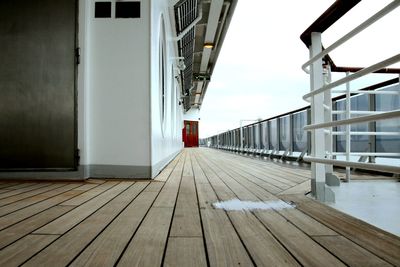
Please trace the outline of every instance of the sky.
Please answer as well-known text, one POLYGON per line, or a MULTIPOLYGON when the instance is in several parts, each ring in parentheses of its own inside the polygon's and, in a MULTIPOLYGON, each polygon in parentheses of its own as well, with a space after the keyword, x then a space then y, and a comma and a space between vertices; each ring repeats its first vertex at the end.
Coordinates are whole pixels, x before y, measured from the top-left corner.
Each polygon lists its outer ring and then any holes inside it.
MULTIPOLYGON (((199 134, 201 138, 207 137, 239 127, 241 120, 249 120, 264 119, 309 105, 301 97, 309 91, 309 76, 301 70, 301 65, 308 60, 309 51, 299 38, 301 33, 325 11, 335 1, 331 0, 282 1, 250 0, 239 0, 226 36, 200 111, 200 120, 199 134)), ((400 36, 396 25, 400 25, 400 7, 396 10, 330 54, 337 66, 364 67, 399 53, 400 41, 400 36)), ((354 8, 322 35, 323 46, 328 46, 389 3, 391 0, 364 0, 354 8)), ((395 77, 373 74, 351 85, 360 88, 395 77)), ((333 75, 333 80, 342 78, 344 74, 333 75)), ((390 67, 399 67, 398 64, 390 67)))

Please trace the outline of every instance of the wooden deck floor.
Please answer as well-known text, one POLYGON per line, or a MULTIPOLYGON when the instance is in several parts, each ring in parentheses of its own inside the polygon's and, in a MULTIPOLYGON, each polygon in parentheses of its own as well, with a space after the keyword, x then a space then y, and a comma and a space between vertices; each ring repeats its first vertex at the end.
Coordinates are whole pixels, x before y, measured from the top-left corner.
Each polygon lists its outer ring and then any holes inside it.
POLYGON ((162 266, 362 266, 400 266, 400 238, 392 235, 305 197, 304 192, 309 191, 309 171, 290 168, 209 149, 186 149, 153 181, 137 181, 89 180, 83 183, 41 182, 0 182, 0 266, 162 266), (296 208, 247 211, 227 211, 215 208, 213 203, 233 199, 252 201, 284 201, 294 204, 296 208))

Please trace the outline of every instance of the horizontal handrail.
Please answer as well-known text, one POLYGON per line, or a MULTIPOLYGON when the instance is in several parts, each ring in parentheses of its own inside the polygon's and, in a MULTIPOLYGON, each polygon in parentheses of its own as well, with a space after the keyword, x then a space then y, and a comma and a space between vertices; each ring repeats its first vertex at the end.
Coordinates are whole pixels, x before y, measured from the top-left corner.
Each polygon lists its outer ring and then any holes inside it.
MULTIPOLYGON (((377 152, 350 152, 349 155, 352 156, 368 156, 385 157, 399 157, 400 155, 400 153, 382 152, 381 153, 377 152)), ((347 153, 345 152, 334 152, 330 153, 327 154, 337 156, 340 155, 347 155, 347 153)))
MULTIPOLYGON (((354 91, 350 91, 351 94, 367 94, 384 95, 396 95, 400 94, 400 92, 398 91, 378 91, 380 90, 372 91, 364 91, 356 90, 354 91)), ((332 93, 345 93, 348 91, 344 90, 332 90, 332 93)))
POLYGON ((352 124, 366 122, 381 120, 389 119, 393 118, 400 117, 400 109, 399 109, 397 110, 396 110, 380 114, 369 115, 365 116, 347 119, 323 123, 315 124, 308 125, 304 127, 304 130, 308 130, 307 131, 316 129, 332 127, 336 126, 352 124))
POLYGON ((380 164, 372 163, 366 163, 358 162, 346 161, 329 159, 323 158, 318 158, 309 156, 305 156, 304 155, 303 160, 307 162, 312 162, 326 164, 332 164, 336 166, 346 167, 350 167, 369 170, 379 171, 383 171, 393 173, 400 173, 400 167, 389 165, 380 164))
MULTIPOLYGON (((350 135, 360 135, 377 136, 400 136, 400 132, 350 132, 350 135)), ((331 133, 333 135, 346 135, 346 132, 342 131, 331 131, 333 132, 328 132, 331 133)))
MULTIPOLYGON (((386 112, 384 111, 364 111, 350 110, 349 113, 355 115, 364 115, 377 114, 381 114, 386 112)), ((332 114, 345 114, 348 112, 344 110, 334 110, 333 109, 332 114)))
POLYGON ((321 87, 321 88, 312 91, 308 93, 303 96, 303 100, 310 102, 309 99, 310 97, 328 90, 339 86, 359 78, 371 73, 384 67, 387 66, 391 65, 400 61, 400 54, 391 57, 387 59, 370 66, 350 75, 336 81, 321 87))
POLYGON ((371 17, 349 32, 334 43, 312 58, 302 65, 302 69, 307 73, 309 73, 309 70, 307 70, 307 67, 317 60, 321 58, 341 45, 356 35, 361 32, 380 19, 395 9, 400 5, 400 1, 399 0, 395 0, 389 4, 371 17))

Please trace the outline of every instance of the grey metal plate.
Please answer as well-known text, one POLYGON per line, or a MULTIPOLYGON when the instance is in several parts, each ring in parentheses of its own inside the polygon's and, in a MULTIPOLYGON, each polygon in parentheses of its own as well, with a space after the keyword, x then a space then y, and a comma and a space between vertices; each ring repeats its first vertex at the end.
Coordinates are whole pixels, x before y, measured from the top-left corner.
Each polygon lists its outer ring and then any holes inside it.
POLYGON ((21 169, 75 169, 75 163, 74 154, 76 146, 75 117, 75 48, 76 24, 76 0, 32 0, 28 1, 18 0, 0 0, 0 170, 21 169))

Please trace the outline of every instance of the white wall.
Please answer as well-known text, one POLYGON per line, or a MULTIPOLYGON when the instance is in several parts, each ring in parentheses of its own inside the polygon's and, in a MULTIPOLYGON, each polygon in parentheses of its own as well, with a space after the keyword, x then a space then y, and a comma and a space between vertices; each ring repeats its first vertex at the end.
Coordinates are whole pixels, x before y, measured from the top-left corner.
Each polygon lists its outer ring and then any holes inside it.
POLYGON ((196 108, 191 108, 191 109, 187 111, 184 115, 184 120, 197 121, 201 120, 200 119, 200 110, 196 108))
POLYGON ((183 106, 178 104, 180 96, 180 86, 175 78, 179 73, 177 69, 173 68, 173 64, 176 63, 177 51, 175 44, 172 26, 172 22, 169 17, 169 11, 168 0, 152 0, 151 3, 151 93, 151 150, 152 176, 155 176, 168 162, 174 156, 181 150, 183 146, 181 133, 183 126, 183 106), (162 126, 161 111, 161 102, 159 81, 160 79, 160 45, 161 17, 164 18, 166 45, 166 70, 165 121, 162 126))
POLYGON ((150 13, 149 9, 150 5, 148 1, 141 1, 141 18, 126 19, 104 18, 94 18, 94 1, 92 0, 89 15, 90 19, 89 38, 89 76, 90 81, 88 99, 89 111, 89 135, 88 151, 89 165, 111 165, 150 166, 150 110, 149 95, 150 79, 149 75, 150 61, 149 17, 150 13))

